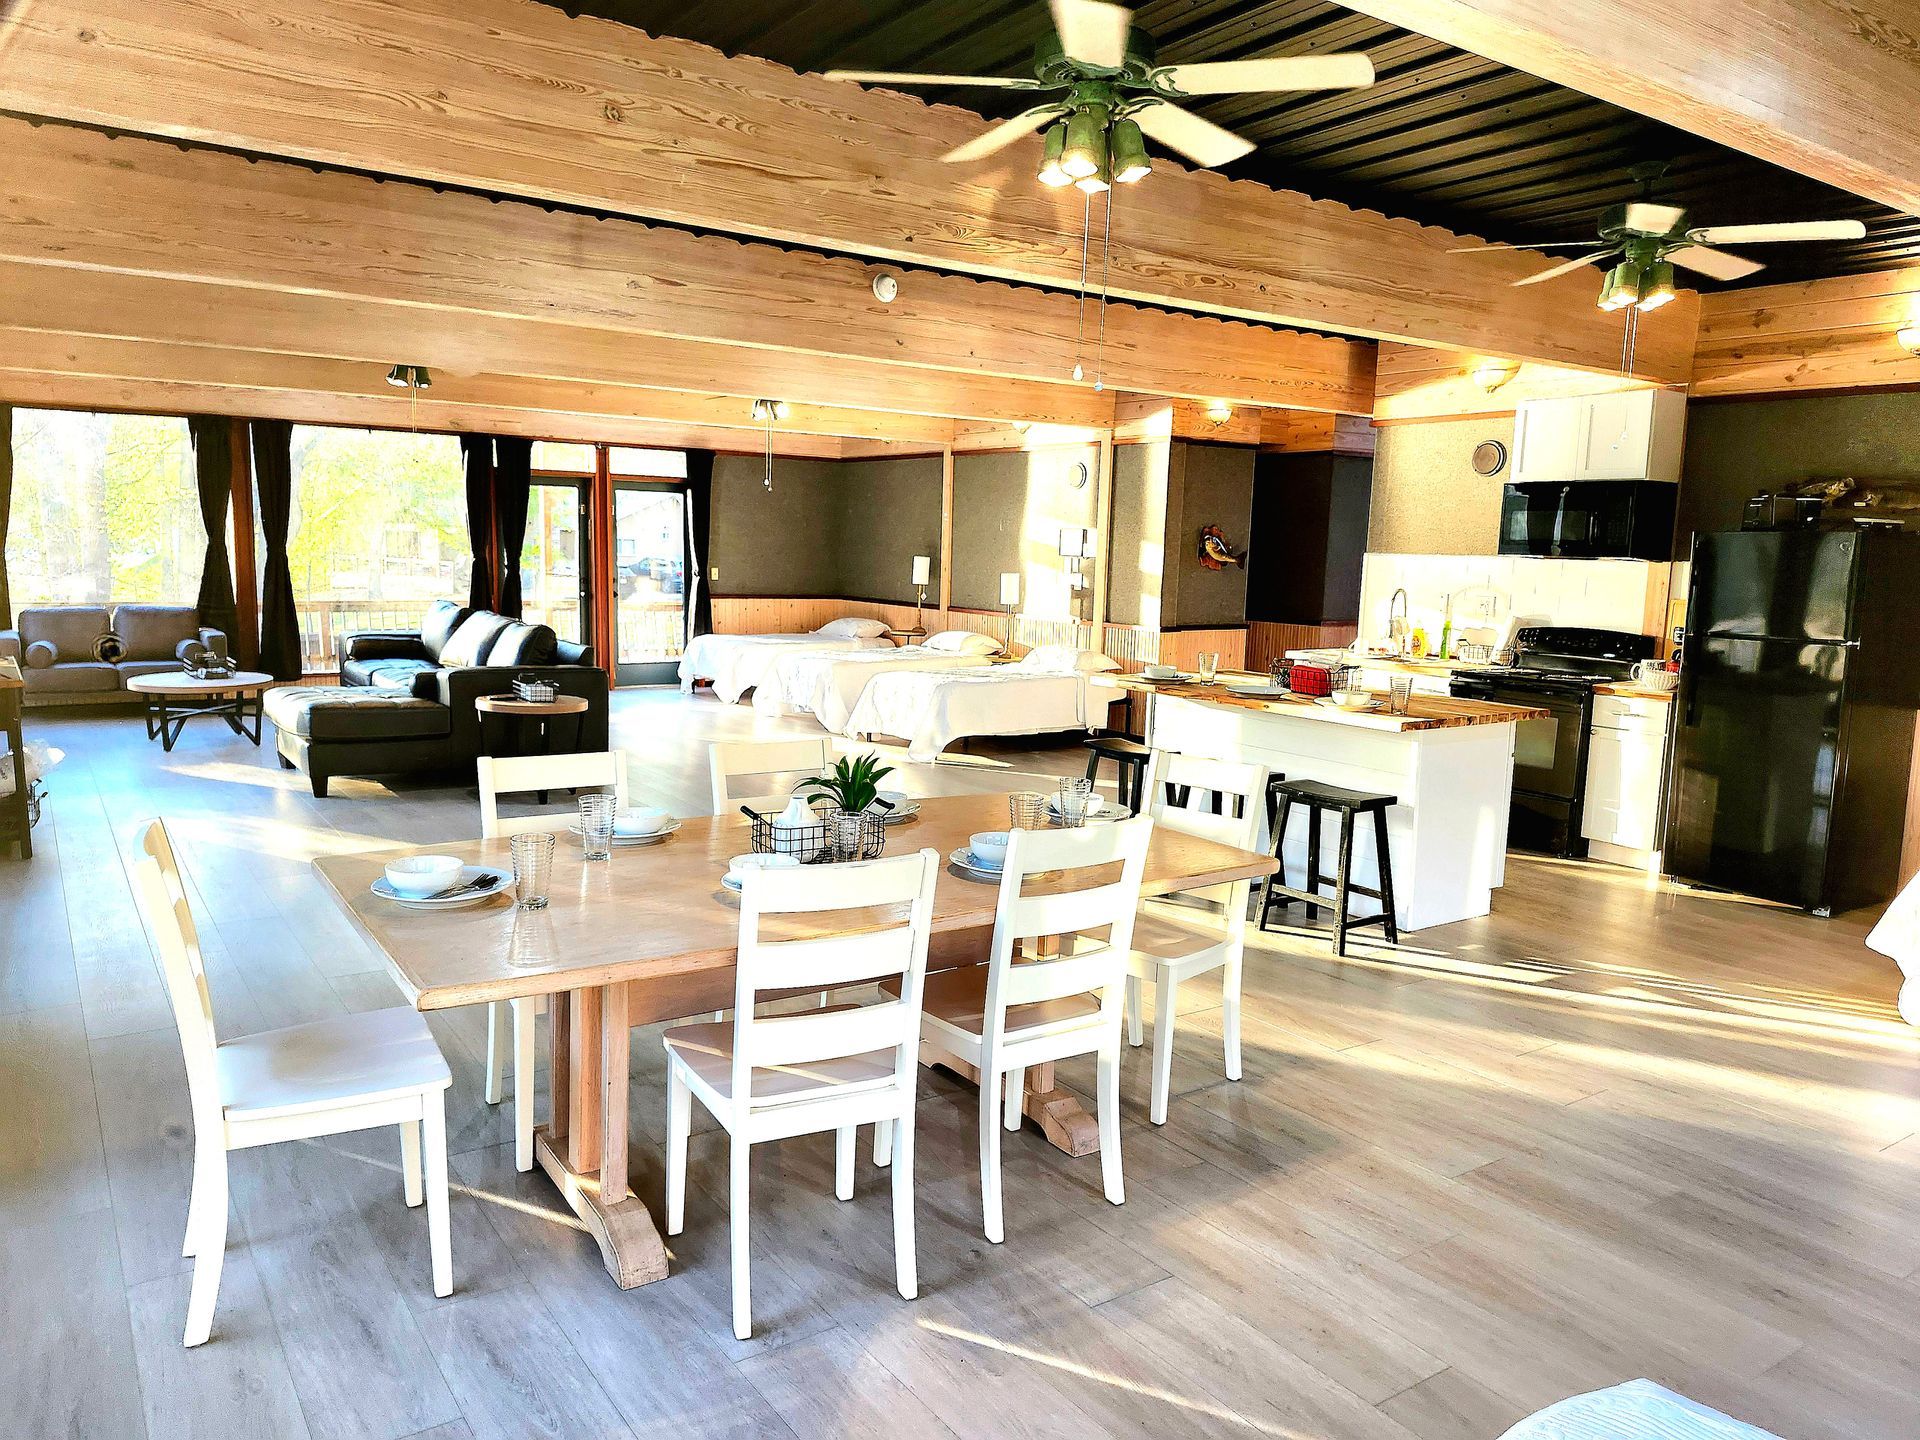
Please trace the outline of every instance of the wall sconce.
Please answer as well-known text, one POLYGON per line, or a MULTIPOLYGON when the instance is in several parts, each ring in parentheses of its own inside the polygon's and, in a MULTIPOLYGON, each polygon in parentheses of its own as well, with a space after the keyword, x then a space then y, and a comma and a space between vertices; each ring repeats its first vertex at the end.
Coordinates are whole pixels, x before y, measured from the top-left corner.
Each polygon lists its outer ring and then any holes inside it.
POLYGON ((1520 368, 1517 362, 1505 359, 1491 358, 1480 361, 1471 372, 1471 378, 1487 395, 1497 391, 1514 378, 1520 368))
POLYGON ((1896 333, 1896 342, 1911 355, 1920 357, 1920 319, 1900 328, 1896 333))
POLYGON ((1204 413, 1206 418, 1216 426, 1224 425, 1232 419, 1234 412, 1231 404, 1223 400, 1213 400, 1206 403, 1204 413))
POLYGON ((386 380, 389 385, 398 388, 423 391, 431 388, 431 376, 426 367, 406 364, 394 364, 387 374, 386 380))

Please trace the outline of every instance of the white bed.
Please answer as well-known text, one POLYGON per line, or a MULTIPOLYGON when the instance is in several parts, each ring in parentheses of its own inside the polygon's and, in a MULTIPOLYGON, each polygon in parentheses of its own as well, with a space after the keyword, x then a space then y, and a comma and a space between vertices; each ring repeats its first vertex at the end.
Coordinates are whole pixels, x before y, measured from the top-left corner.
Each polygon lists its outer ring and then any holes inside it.
POLYGON ((867 636, 827 635, 817 631, 808 633, 747 635, 711 634, 694 637, 682 655, 678 672, 682 690, 690 693, 697 679, 711 679, 716 696, 729 703, 736 703, 750 689, 756 687, 782 656, 811 652, 891 651, 896 647, 883 635, 867 636))
POLYGON ((951 742, 968 737, 1025 735, 1098 728, 1105 725, 1108 705, 1125 693, 1106 675, 1060 665, 1049 657, 1032 664, 1037 651, 1015 664, 963 670, 891 670, 871 677, 842 732, 854 736, 886 735, 907 739, 910 760, 931 763, 951 742))
POLYGON ((826 729, 842 733, 870 681, 881 674, 902 671, 948 672, 988 666, 1000 646, 980 636, 987 648, 975 647, 972 654, 927 644, 905 646, 886 651, 788 653, 779 657, 754 690, 754 709, 770 715, 812 713, 826 729))

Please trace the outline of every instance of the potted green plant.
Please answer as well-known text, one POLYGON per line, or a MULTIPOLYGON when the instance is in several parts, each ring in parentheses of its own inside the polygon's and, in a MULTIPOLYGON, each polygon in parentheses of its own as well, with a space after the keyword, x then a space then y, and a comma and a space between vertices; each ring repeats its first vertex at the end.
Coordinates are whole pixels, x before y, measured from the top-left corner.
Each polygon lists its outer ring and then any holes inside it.
POLYGON ((879 797, 879 781, 893 772, 892 767, 883 765, 878 754, 842 757, 828 775, 803 782, 795 791, 811 801, 826 800, 831 805, 828 817, 835 853, 842 858, 854 858, 861 852, 863 816, 879 797))

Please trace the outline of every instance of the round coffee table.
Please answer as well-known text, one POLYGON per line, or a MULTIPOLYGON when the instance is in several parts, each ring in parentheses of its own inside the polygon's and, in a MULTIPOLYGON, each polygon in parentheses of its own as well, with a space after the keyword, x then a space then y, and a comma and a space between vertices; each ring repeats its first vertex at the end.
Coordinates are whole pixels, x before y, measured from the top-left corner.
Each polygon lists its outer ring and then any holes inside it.
MULTIPOLYGON (((588 700, 580 696, 561 694, 551 701, 529 701, 512 694, 477 695, 474 702, 481 728, 481 752, 493 757, 556 753, 556 726, 552 723, 560 717, 573 716, 570 749, 577 750, 585 715, 589 708, 588 700), (512 744, 503 747, 495 730, 511 730, 513 737, 512 744), (537 737, 537 748, 528 742, 530 734, 537 737)), ((539 803, 546 803, 546 791, 538 794, 539 803)))
POLYGON ((161 738, 165 752, 170 752, 187 720, 199 716, 218 716, 237 734, 259 746, 261 737, 262 691, 274 682, 269 674, 243 670, 224 677, 204 679, 179 671, 134 676, 125 681, 128 691, 147 697, 147 739, 161 738))

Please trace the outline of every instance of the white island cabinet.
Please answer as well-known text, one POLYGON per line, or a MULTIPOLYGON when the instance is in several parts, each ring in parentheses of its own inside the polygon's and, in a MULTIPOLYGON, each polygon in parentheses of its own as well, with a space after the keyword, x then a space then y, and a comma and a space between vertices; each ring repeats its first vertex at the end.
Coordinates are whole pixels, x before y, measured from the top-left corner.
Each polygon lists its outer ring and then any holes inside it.
MULTIPOLYGON (((1387 819, 1399 927, 1415 930, 1485 915, 1504 876, 1516 722, 1545 713, 1506 705, 1416 694, 1405 718, 1378 712, 1352 714, 1297 699, 1250 700, 1215 687, 1158 687, 1149 709, 1149 742, 1159 748, 1223 759, 1259 762, 1278 775, 1396 797, 1387 819)), ((1378 888, 1371 818, 1358 817, 1355 834, 1352 880, 1378 888)), ((1290 884, 1302 885, 1305 874, 1308 824, 1296 805, 1283 857, 1290 884)), ((1331 874, 1338 858, 1338 818, 1325 815, 1321 843, 1322 871, 1331 874)), ((1358 896, 1354 913, 1364 915, 1371 901, 1358 896)))

